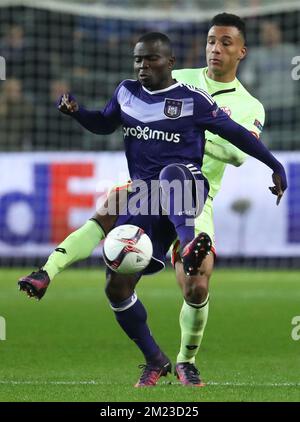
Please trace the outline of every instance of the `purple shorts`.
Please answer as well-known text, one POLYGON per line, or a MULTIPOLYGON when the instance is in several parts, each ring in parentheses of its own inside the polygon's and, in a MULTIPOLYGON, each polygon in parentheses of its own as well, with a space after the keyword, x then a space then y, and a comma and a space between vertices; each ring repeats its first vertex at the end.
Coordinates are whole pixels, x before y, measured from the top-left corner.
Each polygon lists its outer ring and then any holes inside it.
MULTIPOLYGON (((131 185, 131 192, 128 192, 127 203, 121 211, 115 223, 114 227, 126 224, 130 224, 135 225, 143 229, 150 238, 153 245, 153 254, 152 259, 149 264, 143 272, 143 274, 152 274, 162 270, 165 266, 166 257, 171 246, 177 237, 177 233, 173 224, 169 219, 165 212, 162 211, 159 192, 159 181, 144 182, 139 186, 140 181, 133 181, 131 185), (149 185, 154 182, 154 185, 149 185)), ((201 180, 205 182, 201 192, 199 191, 193 193, 196 203, 201 204, 200 195, 205 200, 209 188, 207 182, 203 177, 200 170, 195 167, 196 173, 194 175, 192 169, 187 166, 185 166, 192 180, 201 180)))

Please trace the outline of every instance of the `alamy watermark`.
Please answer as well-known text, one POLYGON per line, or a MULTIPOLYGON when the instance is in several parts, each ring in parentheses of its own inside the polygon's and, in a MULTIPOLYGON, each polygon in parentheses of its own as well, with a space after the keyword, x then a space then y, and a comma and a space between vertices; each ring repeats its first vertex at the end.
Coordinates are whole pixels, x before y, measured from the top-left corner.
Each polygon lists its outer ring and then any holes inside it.
POLYGON ((181 215, 185 216, 187 225, 193 224, 191 219, 199 215, 203 207, 205 200, 205 185, 203 180, 175 180, 170 182, 166 180, 152 180, 148 183, 143 180, 134 180, 126 189, 122 189, 117 188, 114 195, 108 195, 104 204, 102 203, 97 203, 97 213, 100 215, 132 215, 157 216, 161 214, 174 215, 181 215))
POLYGON ((0 56, 0 80, 6 80, 6 62, 4 57, 0 56))
POLYGON ((300 78, 300 56, 296 56, 292 58, 291 64, 295 66, 292 70, 291 75, 292 79, 295 80, 299 80, 300 78))
POLYGON ((2 339, 2 341, 6 340, 6 321, 4 317, 0 316, 0 342, 2 339))
POLYGON ((291 323, 294 327, 291 332, 291 336, 294 341, 296 341, 300 340, 300 316, 294 316, 292 319, 291 323))

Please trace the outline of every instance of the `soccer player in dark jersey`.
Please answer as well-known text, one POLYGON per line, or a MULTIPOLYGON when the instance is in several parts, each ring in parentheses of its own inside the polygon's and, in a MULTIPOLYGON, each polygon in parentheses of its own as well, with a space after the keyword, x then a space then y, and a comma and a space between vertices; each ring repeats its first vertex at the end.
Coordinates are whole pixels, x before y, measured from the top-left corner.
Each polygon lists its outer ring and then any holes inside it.
MULTIPOLYGON (((98 134, 112 133, 118 126, 123 125, 125 147, 130 176, 134 184, 141 179, 147 187, 152 180, 157 181, 160 187, 166 182, 178 181, 184 186, 185 182, 201 181, 203 201, 207 196, 209 187, 201 171, 202 160, 204 149, 204 131, 209 130, 228 140, 246 153, 262 161, 273 170, 273 180, 275 184, 271 191, 280 199, 287 185, 283 167, 264 146, 250 132, 231 120, 216 104, 206 92, 177 82, 172 77, 172 70, 174 63, 170 41, 164 34, 150 33, 140 38, 134 49, 134 65, 138 80, 127 80, 122 82, 103 111, 87 111, 70 98, 64 97, 61 103, 60 110, 71 115, 88 130, 98 134)), ((125 332, 137 345, 145 356, 146 363, 137 386, 155 385, 158 379, 170 371, 171 364, 154 340, 147 325, 146 311, 133 290, 143 274, 156 272, 164 266, 165 256, 173 240, 178 236, 180 243, 180 252, 187 282, 192 277, 198 278, 198 269, 211 247, 210 238, 204 232, 194 237, 193 219, 195 210, 183 209, 178 213, 170 209, 167 216, 161 212, 157 215, 134 215, 129 212, 118 217, 115 226, 128 223, 140 226, 150 235, 153 243, 153 259, 143 273, 130 276, 124 276, 108 271, 106 293, 120 325, 125 332)), ((146 203, 151 202, 152 196, 148 190, 143 198, 146 203)), ((166 199, 162 188, 160 211, 166 199)), ((197 197, 193 195, 194 204, 197 209, 197 197)), ((26 285, 20 286, 26 290, 26 285)))

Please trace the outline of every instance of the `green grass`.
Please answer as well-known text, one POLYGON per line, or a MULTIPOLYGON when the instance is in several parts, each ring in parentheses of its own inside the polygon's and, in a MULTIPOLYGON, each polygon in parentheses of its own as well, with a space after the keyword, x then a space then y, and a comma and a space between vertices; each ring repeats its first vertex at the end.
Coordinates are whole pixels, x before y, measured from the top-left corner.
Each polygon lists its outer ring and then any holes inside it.
MULTIPOLYGON (((220 270, 215 272, 211 284, 211 297, 209 321, 201 352, 197 362, 203 378, 208 384, 205 389, 187 388, 179 385, 174 376, 164 377, 156 388, 137 389, 133 387, 140 373, 137 367, 144 360, 132 342, 128 340, 118 326, 104 296, 104 272, 94 270, 69 270, 57 278, 42 301, 29 300, 16 289, 16 280, 28 271, 3 269, 0 272, 0 313, 7 321, 7 341, 0 341, 0 401, 89 401, 106 402, 133 401, 156 402, 246 401, 300 401, 300 341, 293 341, 291 337, 291 320, 296 315, 300 315, 300 273, 295 271, 268 271, 220 270)), ((138 288, 138 295, 147 307, 150 327, 159 344, 173 361, 176 356, 180 337, 178 319, 182 299, 172 269, 153 277, 144 277, 138 288)))

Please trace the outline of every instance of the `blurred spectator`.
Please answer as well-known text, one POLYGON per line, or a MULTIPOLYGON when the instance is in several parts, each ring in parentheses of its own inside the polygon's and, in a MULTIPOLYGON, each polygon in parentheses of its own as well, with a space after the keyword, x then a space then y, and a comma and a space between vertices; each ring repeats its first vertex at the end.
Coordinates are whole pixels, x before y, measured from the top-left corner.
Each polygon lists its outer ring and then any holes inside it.
POLYGON ((246 84, 252 93, 259 98, 262 102, 266 110, 266 124, 265 124, 267 140, 273 148, 278 147, 283 141, 287 143, 287 148, 291 147, 292 143, 296 142, 295 126, 299 118, 299 94, 298 83, 292 79, 291 74, 292 67, 291 62, 292 58, 299 54, 298 47, 294 44, 283 42, 281 29, 277 23, 273 21, 266 21, 262 23, 260 30, 260 39, 261 45, 258 47, 251 47, 248 56, 245 61, 244 67, 240 76, 242 81, 246 84))
POLYGON ((50 83, 49 97, 46 100, 42 99, 41 104, 38 105, 35 123, 35 134, 34 145, 35 149, 44 150, 67 150, 82 149, 82 138, 83 130, 80 126, 74 119, 68 118, 60 113, 57 108, 57 102, 62 94, 70 92, 70 86, 65 80, 55 80, 50 83))
POLYGON ((27 150, 31 148, 32 140, 33 107, 29 100, 24 95, 22 91, 22 82, 14 77, 3 82, 2 87, 2 91, 0 95, 0 149, 5 151, 14 150, 14 151, 27 150))
POLYGON ((132 58, 130 53, 133 45, 136 23, 133 21, 128 21, 121 19, 104 19, 88 16, 83 16, 78 19, 77 29, 74 32, 74 41, 76 42, 75 57, 75 67, 83 73, 82 68, 91 72, 103 71, 101 72, 123 73, 132 74, 132 58))
MULTIPOLYGON (((190 38, 189 47, 186 47, 185 50, 184 60, 182 64, 182 68, 197 68, 206 66, 206 62, 205 51, 206 47, 207 29, 204 30, 204 33, 201 33, 200 28, 190 38)), ((179 67, 177 63, 176 62, 176 67, 179 67)))
POLYGON ((6 74, 7 72, 7 77, 15 77, 21 79, 24 75, 24 68, 26 57, 26 55, 29 50, 29 45, 27 41, 24 36, 24 31, 21 25, 13 25, 8 28, 4 36, 0 41, 0 55, 4 57, 6 61, 7 65, 6 74))

